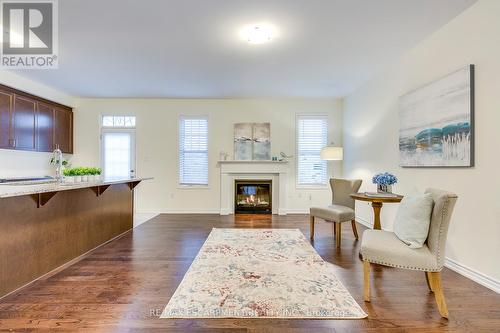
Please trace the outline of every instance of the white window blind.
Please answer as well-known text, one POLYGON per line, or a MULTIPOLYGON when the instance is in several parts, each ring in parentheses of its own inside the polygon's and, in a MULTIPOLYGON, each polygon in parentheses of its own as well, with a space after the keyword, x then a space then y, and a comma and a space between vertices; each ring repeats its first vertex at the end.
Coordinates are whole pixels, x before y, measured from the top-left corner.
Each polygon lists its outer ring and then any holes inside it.
POLYGON ((208 117, 204 116, 192 117, 181 116, 179 120, 179 185, 208 185, 208 117))
POLYGON ((327 182, 327 162, 320 158, 321 149, 327 145, 328 135, 328 117, 325 115, 298 115, 297 120, 297 184, 301 186, 312 186, 325 185, 327 182))
POLYGON ((132 145, 132 133, 110 132, 103 133, 104 163, 104 172, 105 178, 127 178, 131 176, 131 170, 133 170, 131 153, 132 145))

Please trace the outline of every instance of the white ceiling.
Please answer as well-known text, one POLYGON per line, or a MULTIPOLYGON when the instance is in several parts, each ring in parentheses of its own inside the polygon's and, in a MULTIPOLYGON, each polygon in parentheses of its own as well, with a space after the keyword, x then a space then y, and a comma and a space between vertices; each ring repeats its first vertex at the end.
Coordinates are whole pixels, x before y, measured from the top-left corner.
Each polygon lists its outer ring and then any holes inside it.
POLYGON ((60 61, 58 70, 37 70, 19 71, 19 74, 76 96, 89 97, 173 97, 190 98, 243 97, 335 97, 347 94, 364 82, 378 69, 394 60, 471 5, 476 0, 221 0, 59 0, 60 61), (273 23, 279 29, 279 38, 270 44, 250 45, 239 38, 239 29, 246 24, 263 21, 273 23))

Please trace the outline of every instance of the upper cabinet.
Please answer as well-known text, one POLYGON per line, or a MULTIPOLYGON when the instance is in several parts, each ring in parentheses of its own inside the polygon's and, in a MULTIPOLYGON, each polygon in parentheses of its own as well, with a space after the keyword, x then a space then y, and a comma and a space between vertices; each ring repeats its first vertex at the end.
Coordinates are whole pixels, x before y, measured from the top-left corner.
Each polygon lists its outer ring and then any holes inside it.
POLYGON ((73 113, 71 108, 4 86, 0 85, 0 148, 9 149, 51 152, 58 146, 63 153, 73 153, 73 113))
POLYGON ((38 106, 36 118, 37 123, 36 127, 37 131, 37 151, 53 151, 55 146, 54 143, 54 107, 48 104, 42 102, 38 102, 38 106))
POLYGON ((26 97, 15 94, 14 97, 13 115, 11 129, 13 133, 13 144, 15 149, 26 150, 36 150, 35 138, 36 128, 36 101, 26 97))
POLYGON ((13 94, 0 91, 0 148, 10 148, 12 143, 11 128, 11 113, 13 101, 13 94))
POLYGON ((73 145, 72 141, 73 135, 73 115, 72 111, 67 109, 61 108, 55 108, 55 113, 54 120, 55 118, 54 137, 54 141, 55 145, 59 147, 63 153, 73 153, 73 145))

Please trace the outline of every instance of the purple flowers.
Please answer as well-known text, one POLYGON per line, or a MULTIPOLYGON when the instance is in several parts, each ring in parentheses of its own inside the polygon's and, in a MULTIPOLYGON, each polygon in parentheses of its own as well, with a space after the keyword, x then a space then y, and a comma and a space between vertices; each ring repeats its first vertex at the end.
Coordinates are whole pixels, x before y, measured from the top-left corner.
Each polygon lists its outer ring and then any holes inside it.
POLYGON ((392 185, 396 183, 397 183, 398 180, 396 176, 387 172, 383 172, 385 173, 380 173, 375 175, 372 179, 372 181, 374 184, 383 185, 392 185))

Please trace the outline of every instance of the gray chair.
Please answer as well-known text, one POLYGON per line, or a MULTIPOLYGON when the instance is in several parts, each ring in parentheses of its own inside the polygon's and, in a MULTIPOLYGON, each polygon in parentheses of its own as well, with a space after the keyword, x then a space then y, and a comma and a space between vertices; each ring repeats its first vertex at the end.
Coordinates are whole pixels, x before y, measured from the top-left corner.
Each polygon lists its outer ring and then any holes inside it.
POLYGON ((336 239, 336 245, 339 249, 341 245, 341 223, 346 222, 351 222, 353 232, 356 239, 358 239, 358 235, 356 227, 355 216, 355 201, 350 196, 350 194, 358 192, 362 182, 363 181, 358 179, 354 180, 330 178, 330 184, 332 192, 332 204, 324 207, 310 207, 310 237, 313 241, 314 235, 315 218, 320 218, 328 222, 333 222, 334 232, 336 239))
POLYGON ((442 317, 448 318, 448 312, 442 288, 440 273, 444 265, 446 240, 451 217, 453 209, 457 200, 457 195, 445 191, 434 189, 427 189, 425 193, 431 193, 433 197, 434 203, 428 236, 426 243, 422 248, 412 249, 399 240, 394 233, 380 230, 367 230, 363 233, 363 237, 361 247, 361 253, 364 264, 364 300, 370 302, 370 263, 412 270, 424 271, 429 289, 434 293, 438 308, 442 317))

